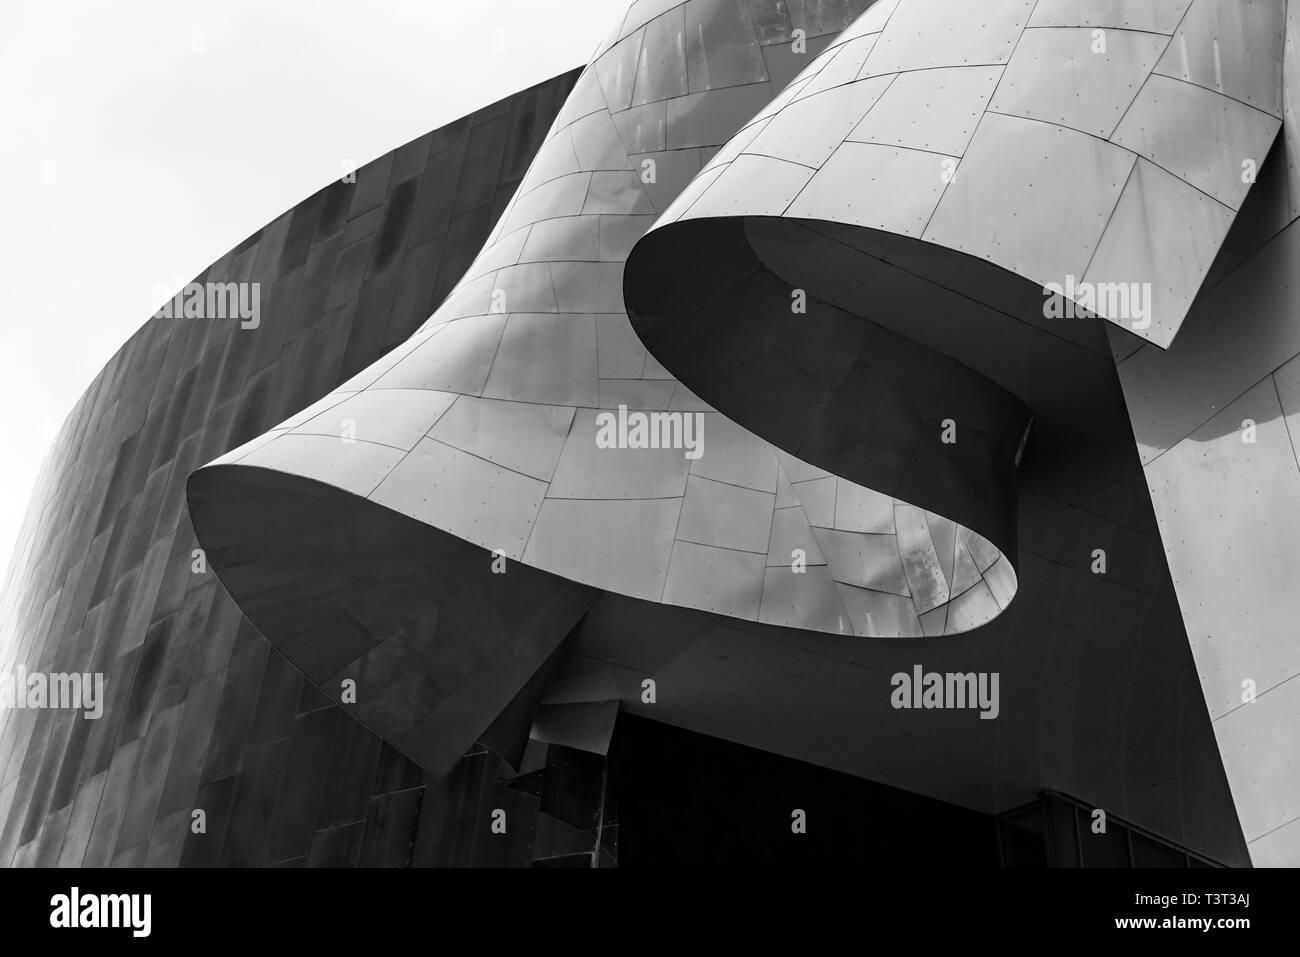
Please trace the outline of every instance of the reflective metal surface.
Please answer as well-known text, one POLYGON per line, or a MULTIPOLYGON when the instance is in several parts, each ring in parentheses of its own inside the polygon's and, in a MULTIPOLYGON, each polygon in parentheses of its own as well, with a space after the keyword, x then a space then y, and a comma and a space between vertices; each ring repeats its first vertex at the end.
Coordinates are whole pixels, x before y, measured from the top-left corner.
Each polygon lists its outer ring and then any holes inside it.
MULTIPOLYGON (((348 385, 355 393, 321 420, 345 422, 352 407, 381 409, 413 390, 430 390, 430 397, 380 431, 355 421, 355 440, 336 453, 297 432, 248 448, 233 465, 273 469, 330 483, 482 546, 586 585, 759 621, 776 503, 777 447, 731 422, 682 388, 650 357, 626 320, 622 292, 625 256, 695 170, 696 155, 661 183, 659 155, 724 142, 773 97, 760 40, 783 18, 779 7, 754 14, 743 0, 690 0, 686 4, 631 9, 617 39, 577 82, 574 108, 563 110, 487 245, 422 331, 429 338, 348 385), (619 512, 619 522, 642 514, 656 535, 617 525, 638 547, 598 546, 600 561, 582 558, 556 538, 608 520, 602 502, 643 501, 646 509, 619 512), (672 448, 605 447, 602 424, 650 413, 677 417, 662 428, 678 430, 672 448), (395 455, 368 452, 385 438, 395 455), (299 447, 305 460, 286 468, 299 447)), ((876 40, 871 33, 838 44, 797 101, 801 122, 775 136, 770 125, 729 166, 736 189, 705 189, 691 215, 731 216, 762 196, 763 213, 781 214, 891 80, 855 81, 876 40)), ((898 555, 904 551, 918 586, 913 616, 885 616, 878 627, 866 615, 801 615, 837 635, 892 637, 915 632, 911 620, 948 600, 948 583, 922 517, 905 549, 894 531, 841 531, 853 544, 822 552, 833 578, 870 588, 892 566, 894 593, 909 596, 898 555)), ((804 508, 807 526, 835 527, 841 487, 847 524, 884 526, 852 511, 874 501, 877 514, 892 511, 893 499, 860 484, 828 477, 821 482, 791 483, 792 507, 804 508)), ((784 561, 798 593, 808 556, 791 548, 784 561)), ((849 22, 847 6, 820 30, 831 35, 849 22)), ((827 12, 814 3, 803 13, 820 25, 827 12)))
POLYGON ((1277 600, 1294 543, 1284 425, 1298 413, 1285 273, 1291 236, 1264 203, 1295 207, 1276 155, 1248 196, 1219 166, 1273 141, 1264 70, 1278 64, 1276 3, 1193 17, 1208 0, 875 3, 828 0, 636 0, 615 26, 566 103, 544 99, 534 134, 507 108, 380 160, 342 207, 331 189, 213 266, 211 275, 302 278, 302 302, 245 347, 198 331, 139 338, 100 378, 61 440, 0 617, 10 646, 31 660, 112 660, 108 727, 0 716, 0 863, 525 863, 544 852, 559 817, 496 780, 532 766, 538 746, 603 754, 620 709, 993 813, 1056 783, 1212 856, 1244 863, 1233 797, 1257 864, 1284 860, 1299 846, 1283 761, 1296 722, 1282 615, 1266 620, 1254 645, 1200 632, 1277 600), (1147 338, 1044 318, 1037 270, 1067 267, 1101 283, 1122 266, 1161 287, 1147 338), (889 707, 889 675, 921 661, 936 670, 1001 672, 1001 720, 937 711, 924 720, 889 707), (598 447, 597 415, 620 408, 702 415, 703 451, 598 447), (1172 81, 1190 89, 1198 141, 1150 111, 1126 147, 1100 137, 1120 101, 1172 81), (504 802, 539 825, 487 851, 470 840, 477 808, 504 802), (1066 36, 1112 29, 1105 76, 1060 96, 1050 78, 1094 73, 1066 36), (1238 450, 1229 431, 1187 437, 1234 399, 1261 423, 1256 444, 1238 450), (219 582, 193 578, 182 483, 200 464, 188 501, 219 582), (354 222, 369 213, 392 229, 410 206, 399 258, 354 222), (669 332, 647 326, 647 284, 679 299, 669 332), (187 839, 185 809, 200 803, 221 823, 214 841, 187 839), (1227 696, 1241 671, 1259 675, 1259 702, 1230 708, 1227 696), (1201 697, 1173 589, 1182 597, 1200 673, 1222 667, 1201 697), (456 807, 461 825, 432 824, 413 795, 456 807), (1210 75, 1205 50, 1261 52, 1210 75), (1220 503, 1254 494, 1270 507, 1247 521, 1220 503), (356 679, 361 703, 340 710, 325 693, 356 679), (1192 301, 1219 249, 1222 286, 1192 301), (653 247, 678 220, 701 241, 653 247), (1146 482, 1130 443, 1126 399, 1147 461, 1146 482), (664 690, 655 706, 641 700, 647 676, 664 690), (791 49, 795 28, 811 35, 806 53, 791 49), (1157 519, 1176 574, 1167 581, 1157 519), (1168 41, 1156 66, 1141 52, 1168 41))
MULTIPOLYGON (((1024 402, 1034 419, 1020 472, 1019 551, 987 549, 988 524, 982 541, 960 532, 942 578, 950 595, 942 616, 923 610, 916 627, 928 635, 957 629, 1005 601, 1012 564, 1020 602, 1031 602, 1027 568, 1040 556, 1086 570, 1086 555, 1124 555, 1130 584, 1172 595, 1138 569, 1165 549, 1189 625, 1221 635, 1227 623, 1272 636, 1277 627, 1260 605, 1292 613, 1289 590, 1275 575, 1252 570, 1253 590, 1225 580, 1222 544, 1250 566, 1271 548, 1275 571, 1295 549, 1288 492, 1297 459, 1262 451, 1280 433, 1262 426, 1243 447, 1228 420, 1282 422, 1279 408, 1225 412, 1214 433, 1255 464, 1240 472, 1222 461, 1165 452, 1298 350, 1284 272, 1293 240, 1283 228, 1296 210, 1293 167, 1274 146, 1293 68, 1280 39, 1294 25, 1282 3, 1220 5, 1182 0, 1153 4, 1057 1, 981 5, 979 10, 902 0, 883 23, 854 26, 845 36, 878 34, 855 81, 838 74, 830 88, 848 104, 851 86, 889 82, 863 93, 852 133, 828 154, 812 129, 833 136, 804 93, 839 62, 831 50, 764 114, 760 131, 738 135, 634 249, 628 264, 628 300, 635 327, 653 354, 719 410, 834 473, 864 475, 845 446, 826 445, 798 418, 841 405, 875 449, 889 447, 882 402, 846 379, 805 390, 787 372, 747 388, 740 378, 779 360, 775 303, 797 291, 959 361, 1024 402), (817 167, 801 193, 778 215, 767 195, 744 196, 751 154, 817 167), (929 104, 925 92, 946 74, 977 73, 993 79, 929 104), (1141 290, 1146 305, 1131 309, 1085 296, 1084 287, 1141 290), (1149 484, 1164 542, 1130 508, 1149 484), (1051 313, 1041 289, 1049 283, 1091 309, 1051 313), (714 249, 711 274, 672 252, 694 246, 714 249), (1113 531, 1082 532, 1081 510, 1107 516, 1113 531), (1146 478, 1127 446, 1128 406, 1146 478), (1064 549, 1045 528, 1076 528, 1064 549), (1112 322, 1108 337, 1089 324, 1092 311, 1112 322), (1261 168, 1269 185, 1251 191, 1261 168), (1169 495, 1197 498, 1173 508, 1169 495), (1006 282, 999 268, 1029 282, 1006 282), (1260 502, 1258 513, 1231 503, 1260 502), (1204 522, 1194 537, 1184 523, 1204 522)), ((1245 779, 1266 757, 1262 751, 1248 763, 1226 762, 1256 860, 1278 861, 1292 813, 1255 814, 1254 801, 1275 810, 1286 785, 1274 779, 1257 796, 1245 779)), ((1257 662, 1226 665, 1193 636, 1198 662, 1237 695, 1248 671, 1271 689, 1290 667, 1279 645, 1257 662)), ((824 321, 806 322, 790 340, 824 363, 845 345, 825 346, 824 321)), ((951 490, 932 489, 910 500, 971 523, 951 490)), ((907 590, 924 592, 918 610, 941 592, 941 579, 912 575, 907 590)), ((948 449, 934 462, 973 475, 948 449)), ((1240 738, 1211 707, 1221 741, 1240 738)), ((1279 718, 1273 741, 1294 740, 1279 718)), ((822 551, 846 547, 822 538, 822 551)))
MULTIPOLYGON (((67 711, 0 708, 0 866, 521 866, 549 853, 550 816, 538 800, 497 780, 505 760, 474 744, 474 716, 439 713, 456 766, 442 781, 393 745, 421 754, 421 743, 403 736, 416 718, 446 694, 431 678, 448 678, 486 648, 485 636, 518 633, 527 651, 566 638, 566 626, 528 629, 526 616, 545 606, 544 589, 514 609, 509 595, 484 605, 456 580, 457 561, 424 574, 404 564, 411 521, 375 505, 363 525, 381 534, 385 590, 345 620, 319 624, 302 612, 295 667, 246 620, 202 556, 186 507, 186 480, 201 460, 238 461, 261 444, 258 436, 276 420, 303 456, 294 466, 350 488, 367 485, 369 465, 411 448, 457 397, 431 390, 362 389, 421 341, 404 342, 457 281, 490 230, 498 189, 503 206, 576 78, 576 72, 535 87, 404 145, 358 170, 355 181, 332 183, 238 245, 197 277, 199 281, 262 283, 263 311, 256 330, 218 319, 150 319, 107 364, 69 416, 43 470, 0 602, 0 667, 103 673, 103 713, 95 720, 67 711), (501 844, 472 841, 495 807, 508 808, 521 833, 501 844), (354 661, 361 705, 340 704, 334 675, 354 661), (193 810, 206 812, 206 832, 193 833, 193 810)), ((310 552, 347 524, 345 502, 364 502, 342 491, 301 526, 292 518, 301 496, 264 500, 251 489, 228 523, 251 548, 266 550, 258 536, 310 552)), ((559 756, 567 748, 536 743, 538 771, 552 789, 598 786, 604 764, 578 771, 559 756)), ((275 577, 289 613, 278 620, 286 629, 313 595, 343 594, 342 588, 297 589, 298 575, 275 577)), ((504 671, 474 693, 486 709, 509 705, 513 679, 504 671)), ((365 536, 356 529, 334 546, 360 569, 369 563, 365 536)), ((540 427, 508 465, 544 466, 540 427)), ((573 828, 573 849, 613 861, 595 836, 573 828)), ((450 536, 422 552, 426 563, 459 547, 450 536)), ((315 482, 282 474, 284 481, 319 488, 315 482)))
POLYGON ((846 32, 856 37, 823 53, 794 97, 782 103, 759 134, 737 148, 711 182, 684 194, 664 216, 667 223, 684 216, 773 215, 850 222, 919 237, 938 246, 987 260, 1037 285, 1058 288, 1090 311, 1163 348, 1171 344, 1280 128, 1284 2, 1272 0, 1219 9, 1214 3, 1057 3, 907 0, 846 32), (1161 203, 1169 189, 1150 175, 1132 176, 1141 157, 1224 208, 1148 226, 1152 248, 1173 251, 1136 264, 1116 254, 1134 243, 1131 210, 1161 203), (816 168, 806 187, 780 213, 781 188, 758 206, 756 189, 744 211, 727 199, 744 193, 757 155, 816 168), (1140 312, 1115 299, 1073 291, 1085 275, 1090 288, 1143 288, 1151 298, 1140 312), (942 154, 928 159, 902 154, 899 146, 942 154), (843 141, 849 141, 894 146, 893 150, 864 150, 843 141))

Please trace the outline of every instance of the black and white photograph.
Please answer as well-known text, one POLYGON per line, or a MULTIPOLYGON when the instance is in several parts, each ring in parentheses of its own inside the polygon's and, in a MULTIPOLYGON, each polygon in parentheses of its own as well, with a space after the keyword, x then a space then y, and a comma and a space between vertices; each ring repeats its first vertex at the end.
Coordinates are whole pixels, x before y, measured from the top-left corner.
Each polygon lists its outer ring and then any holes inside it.
MULTIPOLYGON (((0 382, 6 422, 0 505, 0 905, 19 932, 192 945, 208 933, 189 899, 244 900, 246 921, 385 907, 446 920, 465 898, 547 899, 544 920, 625 906, 653 915, 644 894, 738 895, 724 910, 761 928, 767 895, 831 882, 861 897, 836 919, 985 925, 1007 934, 1175 940, 1199 934, 1229 948, 1287 923, 1286 871, 1300 864, 1300 39, 1300 0, 221 0, 11 0, 0 17, 0 382), (590 876, 466 874, 531 868, 616 871, 590 876)), ((317 919, 297 942, 342 945, 317 919)))

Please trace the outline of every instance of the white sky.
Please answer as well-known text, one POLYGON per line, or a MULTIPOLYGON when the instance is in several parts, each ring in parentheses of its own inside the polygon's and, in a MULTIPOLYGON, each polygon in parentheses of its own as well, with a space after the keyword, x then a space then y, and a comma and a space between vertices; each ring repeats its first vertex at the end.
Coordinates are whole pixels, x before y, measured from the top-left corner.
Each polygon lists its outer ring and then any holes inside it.
POLYGON ((0 472, 0 578, 2 583, 40 461, 67 413, 112 354, 161 304, 160 288, 174 291, 239 241, 331 180, 408 140, 525 87, 584 63, 628 5, 621 0, 201 0, 5 0, 0 39, 0 396, 6 413, 0 472))

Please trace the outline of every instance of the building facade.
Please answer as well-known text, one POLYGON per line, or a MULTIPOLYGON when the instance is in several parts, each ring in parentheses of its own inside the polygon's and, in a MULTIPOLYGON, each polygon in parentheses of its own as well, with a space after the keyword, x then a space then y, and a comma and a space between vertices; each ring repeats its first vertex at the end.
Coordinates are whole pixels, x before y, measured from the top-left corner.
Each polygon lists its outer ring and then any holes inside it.
POLYGON ((103 674, 103 717, 46 707, 0 711, 0 859, 7 864, 640 864, 740 860, 902 863, 897 847, 864 823, 849 850, 797 839, 869 807, 902 824, 922 864, 1277 864, 1293 859, 1296 774, 1286 761, 1300 716, 1289 702, 1288 563, 1299 468, 1287 425, 1297 402, 1284 246, 1291 215, 1288 4, 939 2, 932 0, 637 0, 586 66, 412 142, 314 195, 216 262, 121 350, 74 409, 46 463, 0 605, 0 662, 14 672, 103 674), (702 766, 768 772, 702 824, 679 795, 702 766), (257 313, 202 315, 231 288, 255 290, 257 313))

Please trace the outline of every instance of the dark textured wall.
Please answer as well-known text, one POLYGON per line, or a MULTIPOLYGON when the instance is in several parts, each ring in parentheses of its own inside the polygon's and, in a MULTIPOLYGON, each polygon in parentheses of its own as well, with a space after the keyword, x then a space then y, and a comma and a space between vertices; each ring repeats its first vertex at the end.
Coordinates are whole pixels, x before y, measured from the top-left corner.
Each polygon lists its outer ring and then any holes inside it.
POLYGON ((588 862, 599 826, 604 770, 599 759, 551 747, 546 769, 507 785, 497 778, 499 759, 487 751, 470 754, 444 782, 429 776, 316 691, 243 618, 212 572, 191 569, 195 538, 184 504, 189 472, 297 412, 407 338, 452 287, 481 247, 577 77, 576 71, 531 88, 403 146, 358 170, 355 183, 334 182, 251 236, 195 280, 261 282, 261 325, 243 330, 237 320, 151 318, 115 355, 76 405, 43 466, 0 603, 0 671, 103 671, 107 704, 99 721, 68 710, 0 710, 0 865, 521 864, 536 860, 588 862), (500 806, 516 824, 504 837, 490 837, 488 814, 500 806), (190 833, 193 808, 207 811, 207 834, 190 833))

